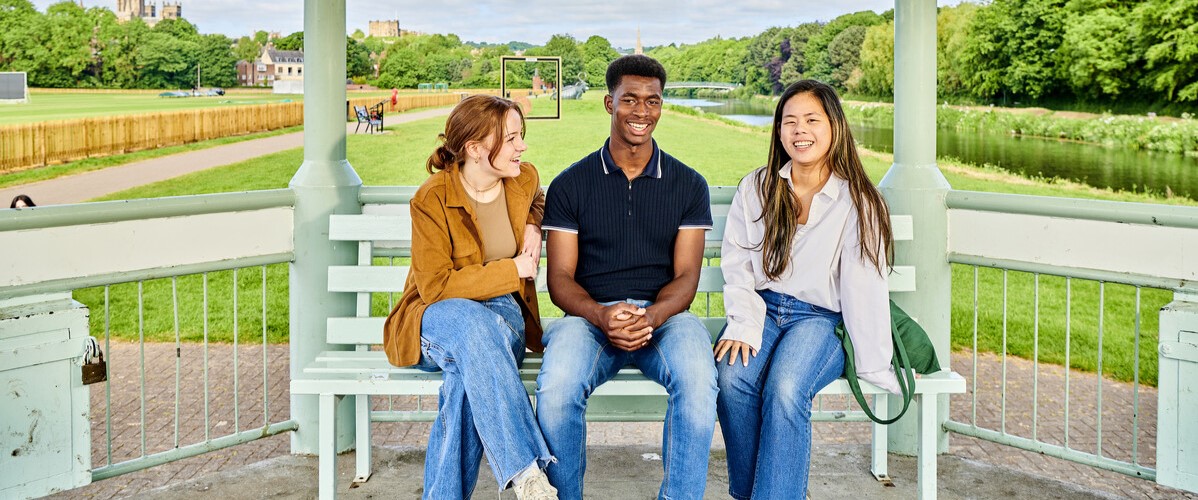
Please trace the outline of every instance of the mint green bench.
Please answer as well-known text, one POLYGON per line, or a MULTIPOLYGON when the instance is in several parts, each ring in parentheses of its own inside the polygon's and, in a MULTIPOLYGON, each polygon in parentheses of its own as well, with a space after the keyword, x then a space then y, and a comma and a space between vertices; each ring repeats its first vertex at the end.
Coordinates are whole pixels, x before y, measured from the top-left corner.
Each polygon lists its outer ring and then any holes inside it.
MULTIPOLYGON (((335 437, 335 407, 342 397, 353 397, 355 406, 356 454, 355 483, 367 481, 371 474, 371 421, 432 421, 437 411, 371 412, 370 396, 436 396, 441 382, 440 374, 390 366, 381 348, 384 316, 372 316, 372 294, 402 294, 408 266, 375 264, 379 257, 409 257, 411 233, 407 204, 365 205, 363 215, 332 215, 330 221, 329 239, 358 245, 358 265, 329 267, 329 292, 356 294, 357 303, 355 316, 327 318, 327 343, 353 349, 324 351, 303 369, 303 375, 290 381, 291 393, 319 396, 319 498, 334 499, 337 487, 335 437)), ((625 368, 612 380, 599 387, 588 402, 587 418, 592 421, 661 421, 665 409, 665 392, 661 386, 643 377, 636 368, 625 368)), ((921 498, 935 498, 936 484, 937 395, 966 392, 965 380, 959 375, 948 370, 920 377, 913 408, 919 419, 918 486, 921 498), (926 396, 931 404, 922 404, 926 396)), ((706 256, 709 263, 702 270, 698 293, 722 293, 723 281, 720 268, 709 260, 718 256, 727 212, 734 188, 715 187, 711 196, 715 230, 708 231, 706 256)), ((873 424, 871 471, 879 481, 890 481, 887 471, 887 427, 873 424)), ((891 291, 915 291, 915 276, 913 267, 897 266, 889 281, 891 291)), ((530 395, 534 394, 541 356, 530 352, 519 371, 530 395)), ((813 411, 813 421, 868 421, 861 411, 813 411)), ((864 392, 874 396, 874 412, 880 416, 889 414, 884 390, 862 381, 864 392)), ((893 216, 895 240, 911 240, 913 236, 910 216, 893 216)), ((851 395, 847 381, 839 379, 820 391, 821 395, 851 395)), ((724 317, 701 318, 715 340, 724 324, 724 317)), ((545 293, 544 270, 537 280, 540 292, 545 293)), ((542 318, 546 326, 556 318, 542 318)))

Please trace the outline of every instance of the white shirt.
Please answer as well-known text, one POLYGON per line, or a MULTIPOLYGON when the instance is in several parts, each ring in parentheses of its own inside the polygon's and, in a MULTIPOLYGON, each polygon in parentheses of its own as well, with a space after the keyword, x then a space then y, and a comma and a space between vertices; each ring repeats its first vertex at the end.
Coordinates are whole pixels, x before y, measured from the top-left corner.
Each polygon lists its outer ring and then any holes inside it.
MULTIPOLYGON (((899 388, 891 363, 893 353, 887 277, 861 256, 857 212, 846 181, 833 174, 812 200, 806 224, 798 226, 791 248, 789 266, 778 280, 768 280, 764 271, 761 243, 765 232, 760 194, 757 185, 757 177, 765 167, 761 167, 743 178, 730 205, 722 246, 721 264, 724 280, 724 298, 727 327, 721 338, 743 342, 759 350, 766 317, 766 305, 756 290, 769 290, 786 294, 813 305, 841 313, 854 346, 857 376, 897 395, 899 388)), ((780 175, 791 184, 791 163, 787 162, 780 170, 780 175)))

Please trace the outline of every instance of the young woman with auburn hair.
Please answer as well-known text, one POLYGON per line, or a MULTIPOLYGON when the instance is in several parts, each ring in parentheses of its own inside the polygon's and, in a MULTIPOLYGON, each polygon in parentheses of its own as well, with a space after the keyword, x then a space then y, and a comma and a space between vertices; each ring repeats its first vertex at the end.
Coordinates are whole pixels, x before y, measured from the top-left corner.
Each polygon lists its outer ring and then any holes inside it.
POLYGON ((544 196, 535 167, 520 160, 525 149, 523 113, 513 101, 492 96, 473 95, 460 102, 449 115, 440 144, 426 162, 430 176, 411 198, 412 239, 411 268, 400 300, 385 322, 384 348, 391 364, 444 372, 439 398, 439 414, 430 431, 424 474, 424 499, 470 498, 476 483, 483 452, 502 490, 512 485, 519 499, 556 499, 556 492, 542 471, 552 459, 538 426, 518 370, 526 348, 541 352, 541 332, 534 281, 540 257, 544 196))
POLYGON ((843 319, 856 347, 855 360, 859 377, 897 394, 899 385, 889 363, 892 355, 887 279, 891 258, 892 235, 886 203, 866 175, 835 90, 819 81, 805 80, 790 85, 781 96, 775 112, 768 163, 742 179, 730 207, 721 253, 727 325, 714 349, 719 371, 718 415, 727 450, 731 497, 739 499, 793 498, 806 490, 810 459, 812 398, 844 371, 844 351, 833 329, 843 319))

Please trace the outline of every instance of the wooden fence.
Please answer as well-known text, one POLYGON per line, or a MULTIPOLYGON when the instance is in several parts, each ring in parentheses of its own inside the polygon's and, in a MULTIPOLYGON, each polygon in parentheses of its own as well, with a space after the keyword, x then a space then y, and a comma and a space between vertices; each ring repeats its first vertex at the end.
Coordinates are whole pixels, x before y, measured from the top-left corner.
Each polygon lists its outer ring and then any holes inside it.
POLYGON ((92 157, 99 157, 264 131, 299 125, 303 123, 303 104, 298 102, 176 111, 0 126, 0 172, 72 161, 92 157))
MULTIPOLYGON (((188 110, 0 126, 0 173, 94 157, 99 157, 284 128, 303 124, 303 102, 291 102, 188 110)), ((460 101, 462 93, 400 95, 393 111, 398 112, 416 108, 452 105, 460 101)), ((391 112, 390 97, 371 96, 349 99, 346 120, 355 120, 351 106, 374 105, 383 100, 386 112, 391 112)))
POLYGON ((461 93, 442 93, 440 94, 402 94, 397 97, 397 104, 392 108, 389 95, 376 95, 365 97, 355 97, 347 100, 346 113, 347 121, 356 121, 356 116, 353 110, 354 106, 364 106, 369 108, 383 102, 385 113, 406 111, 411 109, 429 107, 447 106, 457 104, 465 95, 461 93))

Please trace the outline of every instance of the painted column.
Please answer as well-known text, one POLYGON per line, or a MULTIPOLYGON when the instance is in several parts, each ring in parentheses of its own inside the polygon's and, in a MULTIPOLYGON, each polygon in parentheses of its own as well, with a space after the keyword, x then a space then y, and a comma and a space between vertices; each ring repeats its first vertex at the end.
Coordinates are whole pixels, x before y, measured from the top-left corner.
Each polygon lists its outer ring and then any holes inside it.
MULTIPOLYGON (((348 294, 330 294, 327 290, 327 274, 329 265, 350 265, 356 263, 356 245, 334 244, 328 240, 329 215, 336 213, 361 213, 358 195, 362 182, 346 159, 345 83, 346 13, 344 0, 304 0, 305 61, 304 66, 304 160, 289 185, 296 193, 294 224, 294 261, 290 267, 290 372, 293 379, 301 374, 302 368, 313 360, 318 353, 329 348, 326 342, 326 318, 333 316, 352 316, 355 311, 354 298, 348 294)), ((315 454, 318 449, 318 397, 291 395, 291 417, 299 423, 299 429, 292 434, 292 453, 315 454)), ((337 450, 349 449, 353 442, 353 402, 347 398, 338 409, 337 450)))
MULTIPOLYGON (((914 265, 917 277, 916 292, 893 293, 894 300, 926 329, 938 352, 941 366, 949 368, 951 293, 951 270, 947 262, 947 214, 944 197, 951 188, 936 165, 936 0, 895 0, 894 163, 879 185, 893 214, 910 214, 914 220, 914 240, 895 245, 895 265, 914 265)), ((916 412, 911 411, 901 421, 889 427, 890 451, 914 456, 918 448, 916 412)), ((942 395, 938 405, 941 422, 948 416, 948 398, 942 395)), ((942 431, 938 443, 939 452, 947 451, 947 435, 942 431)), ((901 408, 901 398, 891 397, 890 408, 901 408)))

